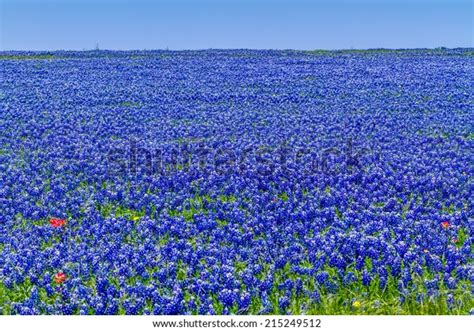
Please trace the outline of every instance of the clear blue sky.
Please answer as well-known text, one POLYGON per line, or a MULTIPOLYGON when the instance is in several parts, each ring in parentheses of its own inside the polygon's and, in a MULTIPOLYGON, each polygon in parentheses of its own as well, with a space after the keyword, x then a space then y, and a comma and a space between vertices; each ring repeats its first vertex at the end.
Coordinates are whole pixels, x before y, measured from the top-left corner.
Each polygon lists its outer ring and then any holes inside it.
POLYGON ((473 6, 471 0, 296 0, 194 0, 121 0, 117 1, 109 0, 0 0, 0 50, 23 50, 92 49, 98 44, 101 49, 178 49, 237 48, 270 49, 316 49, 383 48, 452 47, 473 47, 473 6))

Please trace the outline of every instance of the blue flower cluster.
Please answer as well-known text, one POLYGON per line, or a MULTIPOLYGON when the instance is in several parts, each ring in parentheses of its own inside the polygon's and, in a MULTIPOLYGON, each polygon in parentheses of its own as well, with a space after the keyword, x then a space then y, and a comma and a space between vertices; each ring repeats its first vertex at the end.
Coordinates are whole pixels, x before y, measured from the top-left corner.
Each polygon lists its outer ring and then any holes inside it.
POLYGON ((469 313, 472 306, 474 208, 473 204, 474 97, 472 93, 473 49, 447 50, 361 51, 320 52, 235 50, 175 51, 9 52, 0 52, 0 314, 296 314, 327 313, 469 313), (65 224, 50 222, 51 218, 65 220, 65 224))

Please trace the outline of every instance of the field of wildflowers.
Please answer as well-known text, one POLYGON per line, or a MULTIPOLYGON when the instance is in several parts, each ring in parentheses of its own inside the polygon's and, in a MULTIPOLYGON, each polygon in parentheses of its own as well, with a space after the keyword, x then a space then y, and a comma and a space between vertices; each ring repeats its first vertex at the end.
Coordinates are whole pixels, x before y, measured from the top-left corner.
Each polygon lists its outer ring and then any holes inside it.
POLYGON ((473 190, 474 107, 473 84, 474 54, 472 49, 365 51, 174 51, 2 52, 0 60, 0 314, 468 314, 473 312, 473 233, 474 229, 473 190))

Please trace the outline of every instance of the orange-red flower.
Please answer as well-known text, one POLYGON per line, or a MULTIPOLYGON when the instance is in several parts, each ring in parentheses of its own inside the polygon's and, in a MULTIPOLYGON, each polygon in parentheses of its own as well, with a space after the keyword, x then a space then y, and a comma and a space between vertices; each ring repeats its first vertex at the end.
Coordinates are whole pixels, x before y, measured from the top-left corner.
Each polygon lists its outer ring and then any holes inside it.
POLYGON ((65 273, 61 272, 57 273, 54 277, 54 281, 56 284, 60 284, 66 281, 66 277, 67 278, 65 273))
POLYGON ((443 221, 441 224, 442 228, 445 229, 449 228, 450 227, 450 223, 447 221, 443 221))
POLYGON ((54 228, 58 228, 64 226, 66 222, 66 220, 62 219, 52 218, 50 219, 50 223, 54 228))

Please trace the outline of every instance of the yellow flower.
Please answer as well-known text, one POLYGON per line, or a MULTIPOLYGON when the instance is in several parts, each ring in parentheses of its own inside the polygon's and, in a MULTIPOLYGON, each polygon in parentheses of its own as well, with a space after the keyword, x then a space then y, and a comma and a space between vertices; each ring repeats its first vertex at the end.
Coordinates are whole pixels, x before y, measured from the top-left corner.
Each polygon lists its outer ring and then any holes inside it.
POLYGON ((137 221, 141 218, 138 216, 132 216, 131 220, 132 218, 132 221, 137 221))
POLYGON ((352 304, 353 308, 358 309, 361 307, 361 302, 356 300, 356 302, 355 300, 352 304))

